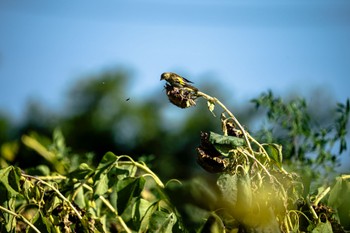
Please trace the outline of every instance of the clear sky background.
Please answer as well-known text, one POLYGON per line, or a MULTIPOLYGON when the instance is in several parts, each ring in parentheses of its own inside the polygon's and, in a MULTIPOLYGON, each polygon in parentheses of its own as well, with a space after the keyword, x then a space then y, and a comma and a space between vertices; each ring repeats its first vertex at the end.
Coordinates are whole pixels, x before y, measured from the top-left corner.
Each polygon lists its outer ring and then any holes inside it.
POLYGON ((0 1, 0 110, 7 112, 11 115, 20 116, 29 98, 35 98, 52 108, 62 107, 65 91, 79 78, 117 66, 127 67, 133 70, 133 87, 130 91, 131 98, 142 99, 141 88, 147 87, 153 93, 162 91, 164 85, 159 82, 160 74, 165 71, 176 71, 193 81, 200 87, 206 78, 214 79, 228 90, 232 90, 236 99, 246 101, 269 89, 281 94, 296 90, 304 95, 321 86, 337 101, 344 102, 349 95, 350 79, 350 1, 301 0, 255 1, 205 1, 171 0, 131 1, 0 1))

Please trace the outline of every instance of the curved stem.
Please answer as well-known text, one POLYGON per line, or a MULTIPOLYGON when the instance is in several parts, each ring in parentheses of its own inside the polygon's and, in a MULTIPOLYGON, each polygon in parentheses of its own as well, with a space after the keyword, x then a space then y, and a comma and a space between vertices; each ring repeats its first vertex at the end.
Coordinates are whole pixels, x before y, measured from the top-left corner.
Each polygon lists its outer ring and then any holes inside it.
POLYGON ((118 160, 117 162, 120 166, 120 164, 125 165, 132 165, 136 166, 136 167, 141 169, 151 176, 157 184, 159 186, 162 188, 166 187, 165 186, 163 183, 155 173, 146 166, 145 165, 138 162, 136 162, 131 158, 128 156, 120 156, 119 159, 122 157, 125 157, 129 159, 131 161, 120 161, 118 160))
POLYGON ((7 209, 2 206, 0 206, 0 210, 12 215, 16 217, 16 218, 20 218, 21 219, 31 227, 34 228, 32 229, 38 233, 41 233, 40 230, 39 230, 28 220, 22 215, 18 215, 18 214, 12 211, 7 209))
POLYGON ((230 110, 228 110, 226 106, 220 101, 216 98, 210 96, 202 92, 198 91, 197 94, 197 95, 206 99, 211 102, 216 103, 225 111, 239 128, 242 132, 245 140, 247 144, 247 145, 251 152, 253 152, 252 148, 249 141, 247 132, 245 131, 243 127, 232 113, 230 110))
POLYGON ((117 219, 127 233, 132 233, 132 232, 128 227, 124 221, 119 215, 117 211, 110 203, 110 202, 101 195, 100 197, 99 195, 99 197, 106 206, 116 215, 117 219))

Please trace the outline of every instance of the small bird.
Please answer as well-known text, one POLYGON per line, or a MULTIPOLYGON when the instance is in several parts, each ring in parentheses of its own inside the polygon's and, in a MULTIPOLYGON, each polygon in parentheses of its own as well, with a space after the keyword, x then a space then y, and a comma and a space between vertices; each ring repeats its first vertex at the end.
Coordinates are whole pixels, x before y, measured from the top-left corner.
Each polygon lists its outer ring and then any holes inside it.
POLYGON ((175 87, 182 88, 190 89, 194 91, 198 91, 199 90, 195 87, 189 84, 189 83, 193 83, 185 78, 178 75, 174 73, 170 72, 164 72, 166 73, 162 73, 161 76, 160 80, 164 80, 168 82, 171 85, 175 87))

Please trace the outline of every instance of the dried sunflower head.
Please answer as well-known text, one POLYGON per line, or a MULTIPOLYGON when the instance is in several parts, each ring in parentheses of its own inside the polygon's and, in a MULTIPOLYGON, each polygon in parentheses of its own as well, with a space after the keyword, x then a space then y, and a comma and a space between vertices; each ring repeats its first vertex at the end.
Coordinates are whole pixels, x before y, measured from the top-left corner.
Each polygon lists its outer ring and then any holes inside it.
POLYGON ((176 87, 167 83, 165 86, 166 93, 170 102, 177 106, 181 108, 186 108, 197 105, 196 104, 195 101, 197 99, 197 95, 196 92, 191 89, 187 88, 180 87, 176 87))
POLYGON ((201 145, 197 148, 197 152, 198 156, 197 159, 197 163, 204 169, 209 172, 214 173, 224 172, 228 165, 228 163, 227 159, 223 158, 223 157, 220 152, 216 150, 214 146, 210 143, 208 133, 204 132, 201 132, 201 145))

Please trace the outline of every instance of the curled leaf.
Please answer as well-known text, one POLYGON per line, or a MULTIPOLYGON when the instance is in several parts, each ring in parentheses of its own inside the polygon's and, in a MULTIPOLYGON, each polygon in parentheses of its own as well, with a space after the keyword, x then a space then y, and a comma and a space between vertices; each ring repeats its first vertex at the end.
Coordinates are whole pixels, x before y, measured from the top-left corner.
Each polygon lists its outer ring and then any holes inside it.
POLYGON ((207 103, 209 111, 213 114, 214 117, 216 117, 215 112, 214 114, 215 104, 213 101, 208 100, 207 103))

